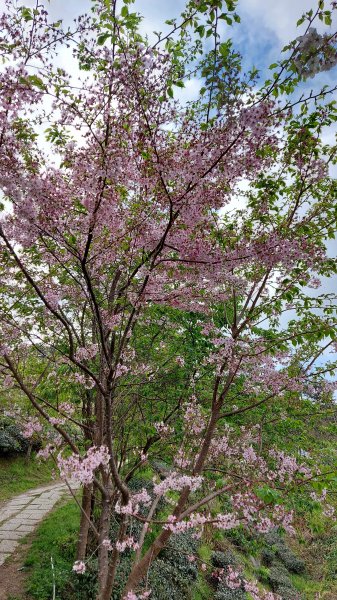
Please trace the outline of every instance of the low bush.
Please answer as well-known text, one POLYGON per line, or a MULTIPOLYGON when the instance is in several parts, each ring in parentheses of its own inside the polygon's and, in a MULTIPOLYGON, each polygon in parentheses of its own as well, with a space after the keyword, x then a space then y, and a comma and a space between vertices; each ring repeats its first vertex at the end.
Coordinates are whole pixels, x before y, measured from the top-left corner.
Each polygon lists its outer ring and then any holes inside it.
POLYGON ((213 552, 211 556, 211 561, 212 565, 216 568, 228 568, 228 566, 233 566, 237 564, 237 559, 233 553, 229 551, 224 552, 218 551, 217 552, 213 552))
POLYGON ((282 586, 280 586, 277 591, 278 594, 282 600, 301 600, 301 596, 299 592, 293 588, 286 587, 282 586))
POLYGON ((23 436, 21 431, 19 427, 10 419, 6 417, 0 417, 0 456, 11 456, 13 455, 27 452, 29 445, 27 439, 23 436))
POLYGON ((273 566, 270 568, 268 577, 271 588, 272 587, 273 591, 277 592, 277 591, 280 586, 287 587, 292 587, 292 583, 289 577, 289 574, 285 568, 280 564, 273 563, 273 566))
POLYGON ((263 562, 269 566, 275 558, 282 562, 288 570, 294 573, 302 573, 305 569, 305 565, 304 561, 297 557, 287 545, 283 537, 279 534, 277 530, 274 529, 265 535, 265 540, 269 546, 263 550, 262 555, 263 562))
POLYGON ((298 574, 302 573, 305 569, 305 565, 304 561, 299 558, 284 544, 284 545, 277 549, 277 555, 287 569, 292 572, 298 574))
POLYGON ((247 600, 247 594, 241 589, 234 589, 234 590, 224 586, 224 587, 219 588, 214 597, 214 600, 247 600))
POLYGON ((263 549, 261 556, 262 561, 265 565, 270 566, 275 559, 276 558, 276 554, 273 550, 269 548, 264 548, 266 549, 263 549))

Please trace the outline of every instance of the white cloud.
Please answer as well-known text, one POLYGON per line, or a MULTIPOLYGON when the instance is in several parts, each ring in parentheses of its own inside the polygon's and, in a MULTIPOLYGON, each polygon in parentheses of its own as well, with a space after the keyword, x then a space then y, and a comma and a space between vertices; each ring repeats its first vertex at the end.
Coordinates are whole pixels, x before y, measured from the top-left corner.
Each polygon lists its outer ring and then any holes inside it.
MULTIPOLYGON (((255 30, 256 35, 260 35, 261 29, 266 28, 275 35, 275 44, 283 45, 300 34, 296 24, 297 20, 306 12, 312 8, 315 10, 317 4, 312 0, 280 0, 276 3, 269 0, 239 0, 239 12, 242 16, 244 20, 249 20, 251 28, 255 30)), ((317 25, 317 29, 321 28, 317 25)))

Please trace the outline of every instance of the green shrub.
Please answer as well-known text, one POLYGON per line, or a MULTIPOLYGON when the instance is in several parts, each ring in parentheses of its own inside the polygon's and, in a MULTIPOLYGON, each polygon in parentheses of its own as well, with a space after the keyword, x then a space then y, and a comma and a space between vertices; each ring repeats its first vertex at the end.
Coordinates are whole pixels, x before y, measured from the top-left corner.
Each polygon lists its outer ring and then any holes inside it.
POLYGON ((289 571, 296 573, 302 573, 305 569, 305 563, 292 552, 287 545, 283 537, 279 534, 277 530, 274 529, 265 535, 265 540, 270 547, 263 549, 262 556, 263 562, 268 565, 270 565, 275 557, 279 559, 289 571))
POLYGON ((329 547, 329 551, 327 555, 327 576, 329 579, 336 580, 337 578, 337 544, 335 540, 329 540, 330 542, 329 547))
MULTIPOLYGON (((110 600, 120 600, 122 592, 125 586, 127 579, 129 575, 131 566, 132 558, 129 552, 129 555, 123 554, 119 562, 116 572, 116 577, 113 592, 110 600)), ((85 600, 84 596, 78 600, 85 600)), ((90 595, 86 600, 91 600, 90 595)))
POLYGON ((292 588, 292 583, 290 579, 287 571, 282 564, 274 563, 270 569, 268 577, 269 583, 273 591, 277 592, 280 587, 287 587, 292 588))
POLYGON ((229 565, 233 566, 237 564, 237 559, 233 553, 229 551, 225 552, 217 551, 218 552, 213 552, 211 555, 211 562, 214 567, 219 568, 228 568, 229 565))
POLYGON ((188 598, 191 582, 177 567, 165 560, 157 559, 153 564, 150 570, 149 579, 149 587, 152 591, 151 596, 151 600, 180 600, 188 598))
POLYGON ((277 549, 277 555, 287 569, 292 572, 297 573, 302 573, 305 569, 305 565, 304 561, 299 558, 284 544, 283 546, 277 549))
POLYGON ((188 558, 189 555, 196 555, 198 548, 198 542, 190 531, 185 532, 185 533, 173 535, 170 540, 166 548, 163 549, 158 557, 168 562, 177 569, 178 569, 182 576, 186 577, 186 580, 193 581, 197 578, 198 570, 195 562, 191 562, 188 558))
POLYGON ((0 456, 8 456, 16 454, 23 453, 27 452, 29 445, 27 439, 23 436, 21 431, 19 427, 10 419, 6 417, 0 417, 0 456))
POLYGON ((276 555, 276 554, 273 550, 269 548, 264 548, 261 555, 262 561, 265 565, 270 566, 275 559, 276 555))
POLYGON ((239 588, 235 589, 231 589, 222 582, 219 586, 219 587, 214 597, 214 600, 247 600, 247 595, 245 591, 243 589, 239 588))
POLYGON ((260 550, 261 546, 261 542, 259 538, 254 534, 250 532, 242 526, 229 530, 225 532, 226 537, 230 540, 232 544, 238 547, 238 549, 246 554, 252 555, 256 555, 260 550))
POLYGON ((279 545, 283 543, 283 539, 276 528, 274 528, 264 535, 264 539, 268 546, 273 546, 277 548, 279 545))
POLYGON ((293 588, 286 587, 282 586, 280 586, 277 591, 277 593, 281 598, 283 600, 300 600, 301 596, 298 591, 293 588))

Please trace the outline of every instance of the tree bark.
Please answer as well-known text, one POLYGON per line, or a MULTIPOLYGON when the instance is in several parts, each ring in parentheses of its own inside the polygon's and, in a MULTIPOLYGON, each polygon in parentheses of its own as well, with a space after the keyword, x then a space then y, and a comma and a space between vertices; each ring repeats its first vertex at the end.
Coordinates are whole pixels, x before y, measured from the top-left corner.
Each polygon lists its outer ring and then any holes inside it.
POLYGON ((83 487, 82 503, 82 507, 78 541, 77 548, 76 559, 82 561, 85 559, 86 555, 88 541, 88 537, 90 525, 91 512, 93 488, 92 484, 88 485, 83 487))
POLYGON ((102 507, 99 530, 100 534, 98 553, 98 594, 96 600, 105 600, 105 595, 109 566, 109 558, 108 549, 101 543, 105 540, 110 538, 110 523, 111 519, 110 508, 110 503, 106 498, 102 497, 102 507))

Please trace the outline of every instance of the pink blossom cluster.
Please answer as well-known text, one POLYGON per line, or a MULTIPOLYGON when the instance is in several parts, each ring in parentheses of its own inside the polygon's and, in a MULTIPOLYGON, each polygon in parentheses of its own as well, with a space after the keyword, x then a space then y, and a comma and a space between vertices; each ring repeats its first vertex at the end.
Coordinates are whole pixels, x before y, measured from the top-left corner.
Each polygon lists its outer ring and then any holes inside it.
POLYGON ((281 597, 279 595, 272 592, 260 591, 256 582, 248 581, 243 578, 243 586, 245 591, 250 594, 252 600, 281 600, 281 597))
POLYGON ((298 464, 296 458, 285 454, 283 451, 271 450, 269 455, 276 460, 277 464, 277 477, 281 482, 288 481, 292 481, 297 474, 309 479, 312 475, 312 472, 306 465, 302 464, 298 464))
POLYGON ((143 504, 144 506, 148 506, 151 502, 152 500, 150 495, 145 488, 141 488, 143 489, 139 492, 132 495, 132 503, 135 505, 139 504, 143 504))
POLYGON ((49 417, 49 423, 53 425, 54 426, 63 425, 65 422, 65 418, 61 417, 49 417))
POLYGON ((58 290, 50 289, 44 292, 44 296, 47 302, 53 308, 51 309, 57 310, 59 304, 61 300, 60 292, 58 290))
POLYGON ((3 387, 7 389, 13 387, 14 383, 14 382, 13 378, 9 375, 6 375, 2 383, 3 387))
POLYGON ((192 395, 190 402, 185 404, 184 409, 184 423, 187 434, 188 433, 196 436, 201 434, 201 433, 205 428, 206 424, 200 406, 198 406, 196 397, 192 395))
POLYGON ((33 417, 29 419, 29 420, 24 426, 22 433, 22 435, 28 439, 32 438, 36 432, 37 433, 38 433, 42 431, 42 426, 40 422, 36 417, 33 417))
POLYGON ((102 546, 108 550, 108 551, 112 551, 113 549, 113 545, 110 539, 104 539, 102 542, 102 546))
POLYGON ((118 378, 124 375, 129 371, 129 367, 126 365, 118 364, 116 367, 115 373, 115 377, 118 378))
POLYGON ((228 569, 228 573, 225 579, 226 584, 231 590, 237 589, 241 587, 241 581, 239 572, 235 571, 229 564, 228 569))
POLYGON ((175 533, 182 533, 190 529, 197 529, 202 528, 207 522, 211 521, 211 517, 204 514, 196 513, 192 513, 188 520, 178 520, 174 515, 170 515, 167 519, 167 524, 166 522, 165 528, 175 533))
POLYGON ((76 573, 79 574, 84 574, 86 571, 86 566, 84 562, 82 561, 76 561, 73 566, 72 570, 76 573))
POLYGON ((187 453, 184 452, 182 448, 180 448, 177 452, 174 458, 174 461, 175 465, 181 469, 185 469, 191 466, 192 460, 188 457, 187 453))
POLYGON ((256 581, 252 581, 246 580, 238 570, 229 565, 226 571, 226 576, 225 573, 225 569, 219 569, 211 574, 219 580, 224 580, 228 588, 232 590, 242 588, 245 592, 249 593, 253 600, 281 600, 280 596, 272 592, 260 591, 256 581))
POLYGON ((102 465, 106 469, 110 461, 110 456, 107 446, 102 446, 98 447, 94 446, 87 451, 86 457, 82 457, 76 454, 73 454, 65 459, 59 454, 57 458, 57 461, 60 472, 62 478, 68 479, 72 479, 83 485, 87 485, 93 481, 95 472, 98 467, 102 465))
POLYGON ((154 426, 157 432, 161 437, 165 437, 170 435, 173 433, 174 429, 162 421, 160 422, 154 423, 154 426))
POLYGON ((138 510, 139 510, 139 506, 134 506, 133 502, 130 499, 127 504, 124 505, 117 502, 115 506, 115 512, 118 514, 130 515, 137 514, 138 510))
POLYGON ((42 449, 40 449, 36 456, 38 460, 47 460, 50 456, 54 448, 54 445, 52 444, 48 444, 42 449))
POLYGON ((200 488, 203 482, 203 477, 199 476, 195 476, 181 475, 175 472, 171 472, 165 479, 159 483, 154 485, 154 493, 156 496, 160 496, 168 492, 173 490, 180 491, 185 488, 189 488, 193 492, 200 488))
POLYGON ((75 406, 69 402, 61 402, 59 405, 59 411, 63 412, 61 413, 66 413, 67 416, 71 416, 75 411, 75 406))
POLYGON ((106 327, 112 330, 117 328, 120 324, 122 319, 122 315, 121 314, 117 314, 111 315, 106 311, 102 311, 102 316, 104 323, 106 327))
POLYGON ((130 537, 125 538, 121 541, 117 541, 116 544, 116 548, 120 553, 124 552, 127 548, 131 549, 135 551, 139 548, 139 546, 138 542, 136 542, 132 536, 128 536, 130 537))
POLYGON ((118 501, 115 506, 115 511, 117 514, 132 515, 137 515, 139 512, 139 505, 142 504, 145 506, 149 506, 152 502, 152 498, 144 487, 141 491, 136 493, 132 495, 127 504, 122 504, 118 501))
POLYGON ((74 376, 74 380, 81 385, 82 385, 87 389, 92 389, 95 385, 95 384, 94 380, 87 376, 81 373, 75 373, 74 376))
POLYGON ((141 592, 143 593, 136 595, 133 591, 129 591, 126 596, 123 597, 123 600, 145 600, 150 597, 151 593, 151 590, 147 590, 149 591, 141 592))
POLYGON ((93 359, 97 354, 100 347, 96 344, 90 344, 86 346, 78 348, 75 355, 76 359, 80 361, 93 359))
POLYGON ((216 517, 216 522, 215 520, 214 526, 219 529, 225 530, 229 530, 237 527, 241 524, 237 517, 234 513, 229 513, 223 514, 219 513, 216 517))

